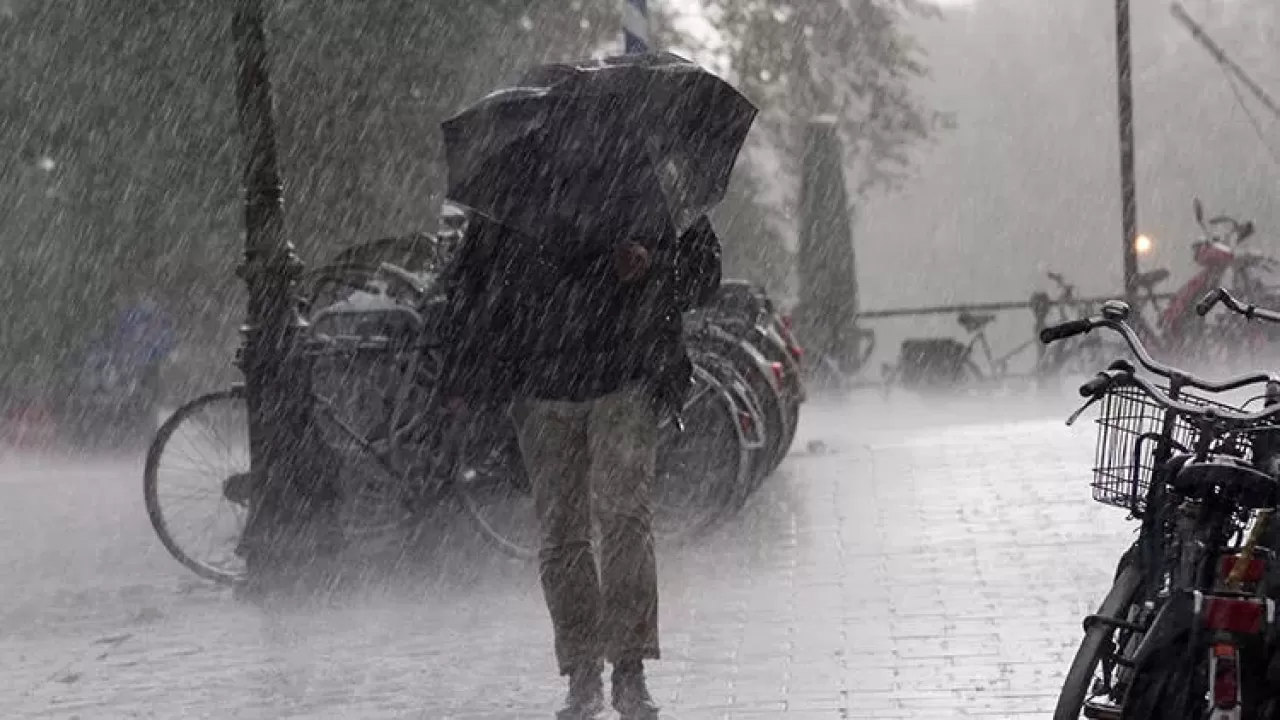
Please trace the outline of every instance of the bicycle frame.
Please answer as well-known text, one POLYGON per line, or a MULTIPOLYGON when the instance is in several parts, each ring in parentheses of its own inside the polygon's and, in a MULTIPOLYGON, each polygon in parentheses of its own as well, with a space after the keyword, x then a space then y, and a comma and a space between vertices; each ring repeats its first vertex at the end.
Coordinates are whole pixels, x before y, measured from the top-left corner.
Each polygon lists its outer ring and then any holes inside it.
MULTIPOLYGON (((986 378, 995 379, 1007 377, 1009 361, 1022 354, 1038 342, 1034 337, 999 355, 993 350, 984 327, 970 335, 965 356, 967 360, 972 357, 974 348, 980 350, 986 369, 986 378)), ((1056 307, 1060 320, 1064 322, 1074 319, 1069 313, 1069 309, 1083 310, 1083 315, 1088 315, 1091 308, 1091 303, 1083 303, 1077 299, 1074 286, 1066 281, 1062 275, 1049 271, 1046 276, 1059 287, 1059 296, 1050 302, 1056 307)), ((1047 296, 1038 292, 1032 299, 1033 307, 1037 295, 1048 300, 1047 296)))

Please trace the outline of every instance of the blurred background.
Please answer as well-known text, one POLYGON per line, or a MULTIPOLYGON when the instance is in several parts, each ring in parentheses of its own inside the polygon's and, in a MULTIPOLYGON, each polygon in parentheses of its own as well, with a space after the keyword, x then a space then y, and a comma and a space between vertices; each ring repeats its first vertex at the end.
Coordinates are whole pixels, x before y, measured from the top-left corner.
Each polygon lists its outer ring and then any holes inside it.
MULTIPOLYGON (((844 143, 863 309, 1026 299, 1050 269, 1065 273, 1087 293, 1117 293, 1121 284, 1113 1, 959 0, 878 0, 849 9, 839 0, 651 0, 660 45, 707 64, 742 88, 763 110, 728 201, 716 212, 732 275, 763 282, 784 304, 794 297, 795 211, 803 121, 817 114, 836 115, 844 143)), ((122 299, 146 292, 176 315, 180 331, 176 385, 198 381, 200 390, 237 375, 229 363, 242 313, 242 286, 232 273, 242 251, 238 136, 233 104, 234 69, 227 7, 197 0, 0 0, 0 157, 0 297, 7 314, 0 326, 0 379, 9 390, 43 386, 72 362, 69 356, 113 316, 122 299)), ((456 3, 279 0, 273 3, 269 29, 284 161, 288 231, 304 260, 317 261, 355 242, 437 228, 444 175, 436 143, 439 121, 531 62, 617 52, 620 4, 615 0, 478 0, 456 3)), ((1155 241, 1141 269, 1167 265, 1178 283, 1191 272, 1191 198, 1259 224, 1258 250, 1270 250, 1280 215, 1275 121, 1246 94, 1240 102, 1223 71, 1170 15, 1164 2, 1134 0, 1133 14, 1139 227, 1155 241)), ((1187 9, 1265 89, 1280 90, 1280 7, 1270 0, 1187 0, 1187 9)), ((894 352, 901 336, 954 334, 953 315, 875 322, 882 352, 894 352)), ((1024 340, 1030 321, 1025 312, 991 332, 997 346, 1024 340)))

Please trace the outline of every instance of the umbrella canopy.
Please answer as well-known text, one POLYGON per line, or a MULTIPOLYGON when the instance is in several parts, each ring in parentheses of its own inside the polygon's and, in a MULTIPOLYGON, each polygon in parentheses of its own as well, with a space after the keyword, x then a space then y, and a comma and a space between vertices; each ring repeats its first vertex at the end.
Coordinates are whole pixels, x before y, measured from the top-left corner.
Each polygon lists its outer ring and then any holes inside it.
POLYGON ((450 199, 535 237, 563 229, 566 222, 583 231, 599 227, 599 222, 666 223, 678 235, 723 199, 735 163, 757 109, 733 87, 695 64, 671 53, 647 53, 564 64, 541 65, 528 70, 516 86, 496 91, 443 123, 450 199))

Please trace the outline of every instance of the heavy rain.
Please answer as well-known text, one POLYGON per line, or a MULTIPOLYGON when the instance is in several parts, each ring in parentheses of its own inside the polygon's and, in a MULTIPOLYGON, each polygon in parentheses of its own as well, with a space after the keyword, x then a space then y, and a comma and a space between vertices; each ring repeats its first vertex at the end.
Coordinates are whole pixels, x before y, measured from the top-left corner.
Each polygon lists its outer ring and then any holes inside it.
POLYGON ((1279 252, 1280 6, 1269 0, 476 0, 450 3, 403 0, 0 0, 0 544, 0 717, 81 720, 104 718, 1043 718, 1279 720, 1280 451, 1279 252))

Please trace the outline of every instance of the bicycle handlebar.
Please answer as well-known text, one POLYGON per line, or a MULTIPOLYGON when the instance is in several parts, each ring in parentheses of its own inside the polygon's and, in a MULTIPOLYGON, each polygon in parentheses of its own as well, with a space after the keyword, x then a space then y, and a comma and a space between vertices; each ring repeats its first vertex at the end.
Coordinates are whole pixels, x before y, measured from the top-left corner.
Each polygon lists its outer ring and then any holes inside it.
MULTIPOLYGON (((1110 370, 1102 373, 1085 385, 1094 385, 1096 389, 1090 396, 1097 397, 1104 393, 1120 387, 1136 387, 1164 409, 1173 411, 1183 416, 1215 422, 1224 431, 1230 431, 1280 417, 1280 404, 1269 406, 1257 413, 1248 413, 1220 407, 1190 404, 1171 399, 1165 392, 1147 380, 1137 375, 1131 370, 1110 370)), ((1084 395, 1085 386, 1081 387, 1081 394, 1084 395)))
POLYGON ((1243 302, 1234 297, 1229 291, 1222 287, 1218 287, 1206 294, 1194 307, 1198 315, 1203 316, 1219 303, 1226 306, 1230 310, 1251 320, 1255 318, 1274 323, 1280 323, 1280 312, 1259 307, 1253 304, 1243 302))
POLYGON ((1149 353, 1136 333, 1126 320, 1129 313, 1129 305, 1115 300, 1104 303, 1101 316, 1071 321, 1046 328, 1040 334, 1040 339, 1045 344, 1087 333, 1096 328, 1104 327, 1121 335, 1142 366, 1151 372, 1182 385, 1194 387, 1212 393, 1225 392, 1256 384, 1272 381, 1275 377, 1267 373, 1257 373, 1235 377, 1224 381, 1214 382, 1200 378, 1155 360, 1149 353))
POLYGON ((1123 360, 1116 360, 1107 371, 1099 372, 1095 378, 1084 383, 1079 389, 1080 396, 1086 398, 1099 396, 1110 388, 1121 373, 1133 373, 1135 369, 1131 364, 1123 360))
POLYGON ((1091 331, 1094 327, 1093 320, 1089 318, 1083 318, 1069 321, 1053 326, 1044 328, 1040 334, 1041 343, 1048 344, 1060 340, 1065 339, 1091 331))
POLYGON ((1218 287, 1206 294, 1195 306, 1196 313, 1200 316, 1205 316, 1215 306, 1227 296, 1227 292, 1223 287, 1218 287))

